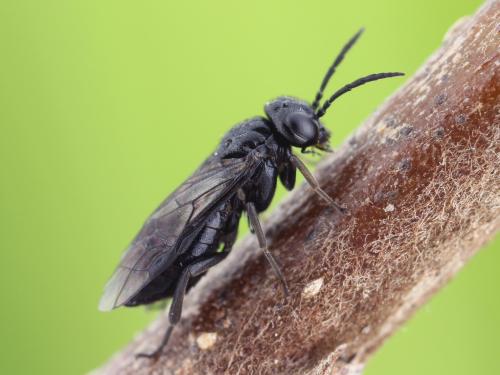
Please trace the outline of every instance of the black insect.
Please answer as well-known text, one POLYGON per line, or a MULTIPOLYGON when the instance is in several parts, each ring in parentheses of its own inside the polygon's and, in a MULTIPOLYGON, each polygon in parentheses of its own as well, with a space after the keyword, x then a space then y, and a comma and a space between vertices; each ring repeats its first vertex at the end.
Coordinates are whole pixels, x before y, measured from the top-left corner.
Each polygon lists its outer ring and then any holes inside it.
POLYGON ((330 133, 319 121, 333 102, 339 97, 354 88, 375 80, 402 75, 402 73, 381 73, 368 75, 345 86, 336 92, 320 106, 323 92, 328 82, 347 52, 361 35, 360 29, 343 48, 327 72, 312 105, 296 98, 280 97, 264 105, 267 117, 254 117, 233 127, 222 140, 215 152, 205 161, 197 171, 165 200, 148 219, 127 250, 114 274, 107 284, 99 306, 100 310, 107 311, 120 306, 137 306, 172 297, 169 313, 170 324, 160 345, 154 352, 139 355, 149 357, 157 356, 167 343, 174 326, 180 319, 184 295, 200 278, 210 268, 223 260, 230 251, 236 238, 240 218, 244 210, 248 216, 251 228, 257 236, 260 247, 282 285, 285 295, 288 294, 288 286, 278 264, 268 249, 265 236, 257 215, 268 207, 274 195, 278 177, 287 190, 294 188, 297 169, 302 173, 315 192, 328 203, 342 210, 320 187, 315 179, 298 157, 293 154, 292 147, 300 148, 304 152, 315 152, 311 148, 328 151, 330 133))

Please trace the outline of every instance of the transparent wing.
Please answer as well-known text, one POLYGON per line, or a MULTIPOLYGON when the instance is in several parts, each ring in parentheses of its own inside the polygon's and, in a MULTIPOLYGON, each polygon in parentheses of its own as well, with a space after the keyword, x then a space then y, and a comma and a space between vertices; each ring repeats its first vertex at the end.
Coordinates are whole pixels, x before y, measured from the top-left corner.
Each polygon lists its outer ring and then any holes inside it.
POLYGON ((111 310, 126 303, 152 280, 172 264, 175 260, 189 245, 201 228, 200 223, 206 218, 213 208, 236 191, 254 172, 256 165, 255 158, 228 159, 222 160, 212 158, 207 160, 197 171, 165 200, 147 220, 140 231, 124 254, 118 267, 106 285, 104 293, 99 304, 99 309, 103 311, 111 310))

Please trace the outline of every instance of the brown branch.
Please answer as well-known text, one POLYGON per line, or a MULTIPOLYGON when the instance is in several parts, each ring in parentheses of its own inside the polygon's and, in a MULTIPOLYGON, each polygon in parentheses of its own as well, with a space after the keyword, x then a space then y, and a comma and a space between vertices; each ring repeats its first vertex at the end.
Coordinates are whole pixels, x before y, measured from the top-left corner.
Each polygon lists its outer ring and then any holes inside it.
POLYGON ((339 152, 323 161, 317 172, 322 187, 350 210, 345 216, 326 206, 304 185, 289 196, 265 223, 272 251, 280 261, 291 288, 291 296, 284 302, 280 286, 260 252, 253 236, 245 237, 226 261, 209 272, 187 298, 183 321, 176 328, 167 349, 157 361, 133 358, 135 353, 153 349, 161 339, 167 321, 164 315, 98 372, 104 374, 318 374, 356 373, 375 350, 434 293, 445 284, 499 227, 500 168, 499 71, 499 37, 500 1, 490 1, 474 16, 460 22, 447 36, 441 49, 435 53, 417 74, 355 133, 339 152))

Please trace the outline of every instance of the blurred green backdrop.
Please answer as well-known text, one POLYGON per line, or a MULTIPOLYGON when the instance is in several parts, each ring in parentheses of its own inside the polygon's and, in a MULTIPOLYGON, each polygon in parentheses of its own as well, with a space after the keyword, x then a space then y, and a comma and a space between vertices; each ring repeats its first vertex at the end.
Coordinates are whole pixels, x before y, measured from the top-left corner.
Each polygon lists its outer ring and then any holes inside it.
MULTIPOLYGON (((389 69, 412 73, 440 43, 444 33, 457 18, 475 11, 481 0, 275 1, 213 1, 209 2, 129 1, 47 1, 1 0, 0 5, 0 177, 1 306, 0 374, 81 374, 98 366, 157 315, 140 309, 122 309, 109 314, 99 313, 96 307, 102 288, 115 266, 122 251, 152 209, 209 155, 221 135, 234 123, 261 112, 264 101, 284 93, 312 99, 328 64, 348 37, 363 24, 368 30, 340 69, 329 89, 365 74, 389 69)), ((500 373, 498 338, 500 334, 500 303, 498 297, 500 252, 498 240, 482 251, 448 287, 423 309, 372 359, 365 374, 443 374, 500 373)), ((390 80, 358 90, 340 100, 324 119, 334 133, 333 145, 337 145, 404 80, 390 80)))

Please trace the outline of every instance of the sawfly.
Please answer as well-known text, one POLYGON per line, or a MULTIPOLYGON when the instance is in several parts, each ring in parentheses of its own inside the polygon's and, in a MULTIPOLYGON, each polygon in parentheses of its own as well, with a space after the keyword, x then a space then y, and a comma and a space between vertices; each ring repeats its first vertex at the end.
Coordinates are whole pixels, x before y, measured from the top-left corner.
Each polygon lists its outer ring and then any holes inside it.
POLYGON ((341 88, 321 104, 324 90, 337 67, 362 33, 362 28, 344 46, 328 70, 312 103, 295 98, 282 96, 265 104, 265 115, 246 120, 233 127, 223 138, 214 153, 152 213, 125 253, 115 272, 107 284, 99 305, 100 310, 107 311, 122 306, 133 306, 150 304, 168 298, 173 298, 169 310, 169 325, 161 343, 153 353, 142 353, 138 356, 155 357, 160 353, 168 341, 174 326, 180 320, 184 296, 206 271, 223 260, 231 250, 236 239, 239 221, 244 211, 248 216, 251 230, 256 234, 259 245, 277 278, 281 283, 284 294, 288 295, 288 286, 276 260, 268 249, 265 236, 257 215, 268 208, 274 195, 278 178, 287 190, 294 189, 297 169, 317 194, 329 204, 342 211, 343 209, 323 191, 314 177, 291 149, 298 148, 304 153, 316 150, 329 151, 329 132, 320 121, 335 100, 352 89, 372 81, 402 75, 398 72, 371 74, 354 81, 341 88))

